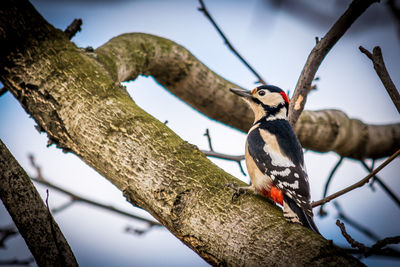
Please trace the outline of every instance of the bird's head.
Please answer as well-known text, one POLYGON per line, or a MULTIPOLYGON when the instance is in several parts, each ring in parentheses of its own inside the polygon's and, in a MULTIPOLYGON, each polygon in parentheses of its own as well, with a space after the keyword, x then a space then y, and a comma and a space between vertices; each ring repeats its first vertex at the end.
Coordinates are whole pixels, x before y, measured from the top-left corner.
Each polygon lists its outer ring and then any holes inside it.
POLYGON ((287 119, 288 112, 289 106, 289 101, 288 97, 285 92, 281 89, 275 86, 269 85, 262 85, 250 91, 248 90, 234 88, 230 88, 230 91, 240 96, 249 104, 253 111, 255 115, 255 121, 257 121, 264 117, 268 120, 279 119, 287 119))

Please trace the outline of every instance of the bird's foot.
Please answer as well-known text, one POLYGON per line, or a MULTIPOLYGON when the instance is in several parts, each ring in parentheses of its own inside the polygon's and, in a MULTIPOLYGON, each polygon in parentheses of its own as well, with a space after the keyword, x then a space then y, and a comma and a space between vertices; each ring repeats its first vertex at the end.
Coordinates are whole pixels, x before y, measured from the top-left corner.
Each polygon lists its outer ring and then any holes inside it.
POLYGON ((236 183, 231 184, 227 183, 229 184, 225 184, 224 186, 229 188, 233 190, 234 192, 232 196, 232 201, 236 200, 238 198, 243 194, 244 194, 250 190, 252 190, 252 186, 239 187, 236 183))

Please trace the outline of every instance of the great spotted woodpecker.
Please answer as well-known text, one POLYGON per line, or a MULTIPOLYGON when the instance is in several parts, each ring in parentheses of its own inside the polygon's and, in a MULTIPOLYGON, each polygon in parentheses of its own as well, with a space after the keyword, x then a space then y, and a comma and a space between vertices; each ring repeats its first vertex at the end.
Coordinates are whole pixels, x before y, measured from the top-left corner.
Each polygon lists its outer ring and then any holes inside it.
POLYGON ((288 114, 289 100, 285 92, 276 86, 264 85, 256 88, 251 91, 231 88, 232 92, 240 96, 249 104, 253 111, 255 116, 255 121, 248 133, 245 151, 245 159, 247 167, 251 180, 251 186, 236 188, 236 196, 249 190, 258 192, 271 199, 275 202, 283 206, 284 217, 291 222, 298 223, 309 228, 318 233, 320 233, 313 220, 313 214, 310 202, 310 191, 307 173, 304 164, 304 160, 302 148, 292 128, 287 119, 288 114))

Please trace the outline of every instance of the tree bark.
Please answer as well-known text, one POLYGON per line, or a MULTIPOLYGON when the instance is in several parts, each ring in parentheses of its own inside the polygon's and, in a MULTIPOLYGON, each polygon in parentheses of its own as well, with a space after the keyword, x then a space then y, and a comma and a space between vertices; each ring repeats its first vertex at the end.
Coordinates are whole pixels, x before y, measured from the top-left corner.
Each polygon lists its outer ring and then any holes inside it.
MULTIPOLYGON (((319 264, 360 265, 359 261, 345 253, 327 240, 304 227, 287 222, 283 217, 280 209, 266 201, 261 196, 245 195, 236 202, 231 202, 232 192, 225 188, 223 184, 239 181, 213 164, 194 146, 182 140, 166 126, 139 108, 120 85, 120 81, 129 77, 126 70, 109 68, 115 63, 103 54, 86 53, 74 46, 62 32, 50 26, 29 3, 6 1, 0 13, 0 41, 8 46, 0 51, 0 79, 38 124, 38 128, 46 132, 50 140, 65 151, 73 152, 110 181, 123 192, 128 201, 147 210, 177 237, 212 265, 315 265, 319 264), (95 60, 96 56, 104 65, 95 60)), ((154 58, 146 57, 141 50, 131 50, 130 54, 142 57, 145 65, 159 65, 156 61, 169 61, 164 58, 168 53, 176 55, 175 49, 182 49, 167 45, 166 53, 160 55, 158 50, 153 50, 154 58)), ((175 70, 172 62, 169 69, 157 69, 160 76, 164 75, 166 82, 175 70)), ((182 80, 187 75, 185 62, 181 62, 182 80)), ((172 43, 162 38, 150 37, 166 44, 172 43)), ((221 83, 217 94, 227 95, 221 91, 226 90, 221 83)), ((217 76, 209 72, 196 74, 202 80, 201 75, 217 76)), ((131 59, 120 53, 121 61, 131 59)), ((131 68, 142 68, 140 64, 131 64, 131 68)), ((179 80, 170 80, 171 84, 180 84, 179 80)), ((146 35, 137 35, 138 40, 146 35)), ((239 108, 245 107, 240 103, 239 108)))
MULTIPOLYGON (((245 132, 250 128, 254 120, 252 111, 241 99, 227 91, 231 87, 239 87, 216 74, 195 58, 191 53, 181 46, 167 39, 151 35, 139 33, 124 34, 114 38, 96 50, 97 58, 106 68, 113 78, 119 82, 133 80, 139 75, 151 75, 168 90, 188 104, 208 117, 245 132)), ((356 159, 370 158, 375 159, 391 156, 400 146, 400 124, 374 125, 366 124, 359 120, 350 118, 340 110, 321 110, 317 111, 303 111, 294 129, 303 147, 319 152, 333 151, 343 157, 348 157, 356 159)))
POLYGON ((43 201, 33 185, 29 177, 0 140, 0 197, 18 229, 19 232, 25 241, 35 259, 38 266, 78 266, 75 257, 57 224, 43 201))

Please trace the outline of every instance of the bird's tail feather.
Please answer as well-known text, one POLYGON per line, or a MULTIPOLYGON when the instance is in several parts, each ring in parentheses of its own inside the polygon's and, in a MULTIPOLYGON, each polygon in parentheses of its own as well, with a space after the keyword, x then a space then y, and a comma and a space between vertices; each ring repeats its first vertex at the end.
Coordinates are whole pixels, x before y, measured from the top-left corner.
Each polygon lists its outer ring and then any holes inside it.
POLYGON ((321 233, 319 231, 313 220, 313 218, 306 214, 304 210, 297 205, 292 199, 286 196, 284 196, 284 203, 288 205, 287 206, 286 208, 284 204, 284 217, 290 221, 299 223, 308 228, 319 234, 321 233))

